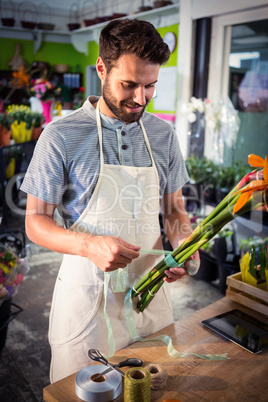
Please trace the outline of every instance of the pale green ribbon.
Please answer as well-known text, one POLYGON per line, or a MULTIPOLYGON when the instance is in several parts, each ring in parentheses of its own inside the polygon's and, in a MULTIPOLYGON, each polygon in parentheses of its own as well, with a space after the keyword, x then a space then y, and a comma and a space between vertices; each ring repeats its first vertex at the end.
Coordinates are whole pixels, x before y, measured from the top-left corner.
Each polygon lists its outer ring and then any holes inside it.
POLYGON ((108 333, 108 343, 109 349, 108 354, 105 358, 109 358, 113 356, 115 352, 115 342, 113 334, 113 332, 110 319, 107 312, 106 307, 107 301, 108 287, 111 275, 111 273, 104 273, 104 314, 106 322, 108 333))
POLYGON ((144 341, 142 342, 151 341, 163 341, 167 345, 167 349, 168 353, 171 357, 178 358, 183 358, 191 355, 196 356, 203 359, 210 360, 223 360, 228 359, 227 353, 215 355, 213 354, 207 354, 203 355, 195 353, 181 353, 176 350, 173 346, 171 338, 167 335, 160 335, 154 338, 147 339, 143 338, 138 335, 136 330, 134 312, 132 304, 131 294, 133 289, 130 289, 127 294, 125 298, 124 303, 125 316, 130 335, 134 341, 144 341))
MULTIPOLYGON (((167 335, 160 335, 154 338, 148 339, 143 338, 138 335, 136 329, 134 313, 131 296, 132 288, 131 288, 126 295, 124 302, 125 317, 130 335, 134 341, 163 341, 167 346, 167 351, 170 356, 176 358, 183 358, 191 355, 208 360, 223 360, 228 359, 228 354, 207 354, 203 355, 195 353, 179 353, 173 346, 171 338, 167 335)), ((110 279, 112 277, 112 287, 114 292, 124 292, 126 288, 127 278, 128 274, 126 268, 124 269, 119 269, 110 273, 104 273, 104 314, 108 331, 108 343, 109 349, 107 359, 113 356, 115 352, 115 342, 111 323, 106 309, 108 288, 110 279)), ((144 252, 161 251, 163 254, 167 253, 163 250, 144 250, 144 252)))
POLYGON ((110 275, 111 275, 111 286, 114 293, 123 292, 125 292, 127 287, 128 275, 128 269, 127 267, 123 269, 121 268, 120 268, 115 271, 112 271, 110 275))
POLYGON ((157 249, 140 249, 139 252, 142 253, 154 255, 169 255, 170 253, 170 251, 157 249))

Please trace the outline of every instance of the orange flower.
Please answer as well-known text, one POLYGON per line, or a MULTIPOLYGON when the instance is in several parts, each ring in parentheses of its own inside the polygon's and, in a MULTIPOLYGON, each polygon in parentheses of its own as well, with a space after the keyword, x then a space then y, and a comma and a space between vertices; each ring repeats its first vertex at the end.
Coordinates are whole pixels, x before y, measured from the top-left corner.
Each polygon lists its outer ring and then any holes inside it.
POLYGON ((22 65, 18 71, 13 72, 12 84, 13 85, 18 88, 25 87, 29 86, 29 81, 30 77, 29 76, 26 72, 25 67, 22 65))
POLYGON ((234 214, 244 206, 250 198, 253 193, 257 191, 262 191, 268 188, 268 166, 267 155, 264 159, 256 155, 252 154, 248 156, 248 163, 253 167, 261 167, 263 168, 262 172, 263 178, 263 180, 254 180, 247 185, 236 192, 235 194, 240 193, 241 193, 241 195, 235 205, 233 210, 233 214, 234 214))

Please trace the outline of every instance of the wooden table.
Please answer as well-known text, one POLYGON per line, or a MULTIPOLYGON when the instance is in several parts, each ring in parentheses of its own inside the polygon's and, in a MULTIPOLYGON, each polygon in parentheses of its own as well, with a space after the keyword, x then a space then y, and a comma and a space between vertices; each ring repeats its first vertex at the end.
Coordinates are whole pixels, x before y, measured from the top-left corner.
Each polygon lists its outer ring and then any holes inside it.
MULTIPOLYGON (((202 325, 201 321, 233 309, 238 308, 268 323, 268 318, 247 309, 225 297, 211 305, 165 328, 153 335, 165 334, 172 338, 174 347, 180 352, 186 353, 193 352, 201 354, 217 354, 228 353, 229 359, 209 361, 192 356, 176 359, 168 355, 166 345, 161 341, 141 342, 136 342, 126 348, 119 351, 109 360, 113 363, 121 361, 129 357, 136 357, 142 359, 145 366, 151 363, 160 365, 166 369, 169 375, 167 383, 164 389, 156 391, 151 391, 151 401, 161 402, 165 399, 176 399, 182 401, 215 401, 220 402, 241 401, 246 402, 253 401, 268 402, 268 351, 254 355, 235 344, 221 337, 202 325)), ((75 374, 74 374, 44 388, 43 393, 44 401, 51 402, 59 401, 63 402, 82 401, 75 394, 75 374)), ((121 395, 115 400, 119 402, 124 400, 122 391, 121 395)))

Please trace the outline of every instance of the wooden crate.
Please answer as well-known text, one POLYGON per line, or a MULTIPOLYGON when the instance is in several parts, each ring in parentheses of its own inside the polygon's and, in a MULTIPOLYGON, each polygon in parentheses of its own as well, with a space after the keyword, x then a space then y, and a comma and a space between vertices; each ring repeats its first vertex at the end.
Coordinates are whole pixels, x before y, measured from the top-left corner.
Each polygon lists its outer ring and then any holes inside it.
POLYGON ((226 296, 234 301, 243 305, 251 309, 259 312, 267 316, 268 316, 268 291, 263 290, 243 282, 242 281, 242 277, 241 273, 237 273, 228 277, 227 278, 227 283, 226 296))

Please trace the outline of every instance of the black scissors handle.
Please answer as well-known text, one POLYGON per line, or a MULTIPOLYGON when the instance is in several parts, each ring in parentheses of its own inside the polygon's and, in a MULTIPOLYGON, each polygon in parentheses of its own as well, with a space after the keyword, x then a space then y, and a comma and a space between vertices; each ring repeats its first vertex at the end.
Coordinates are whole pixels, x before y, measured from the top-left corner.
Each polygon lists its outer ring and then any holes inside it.
POLYGON ((93 360, 94 360, 98 361, 105 365, 109 364, 108 363, 107 359, 98 351, 100 350, 94 349, 89 349, 88 354, 89 357, 93 360))
POLYGON ((121 367, 129 366, 132 367, 138 367, 142 366, 143 362, 142 360, 135 358, 130 358, 126 360, 117 364, 116 366, 120 368, 121 367))

